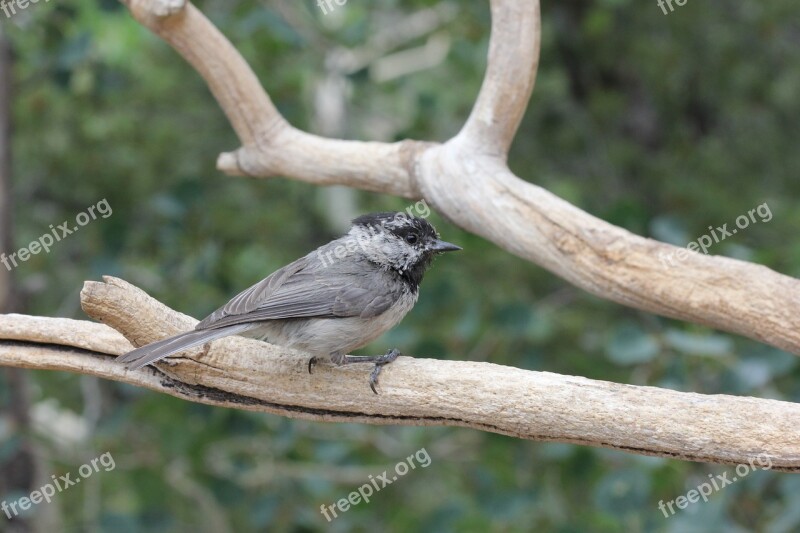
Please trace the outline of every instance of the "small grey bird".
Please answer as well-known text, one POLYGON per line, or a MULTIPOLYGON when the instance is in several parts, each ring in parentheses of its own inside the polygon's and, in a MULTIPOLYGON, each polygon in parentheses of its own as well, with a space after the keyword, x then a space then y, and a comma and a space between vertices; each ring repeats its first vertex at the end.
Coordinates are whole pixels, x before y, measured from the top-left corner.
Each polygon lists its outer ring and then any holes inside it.
POLYGON ((425 220, 400 212, 383 212, 364 215, 355 219, 348 233, 282 268, 239 294, 199 323, 194 330, 143 346, 119 357, 131 369, 137 369, 184 350, 227 336, 237 334, 304 351, 312 355, 308 365, 309 373, 318 357, 327 357, 337 365, 352 363, 375 363, 369 382, 375 394, 378 376, 383 366, 395 360, 401 353, 395 349, 378 356, 353 356, 348 353, 367 344, 399 323, 415 304, 423 275, 437 254, 462 249, 441 240, 433 226, 425 220))

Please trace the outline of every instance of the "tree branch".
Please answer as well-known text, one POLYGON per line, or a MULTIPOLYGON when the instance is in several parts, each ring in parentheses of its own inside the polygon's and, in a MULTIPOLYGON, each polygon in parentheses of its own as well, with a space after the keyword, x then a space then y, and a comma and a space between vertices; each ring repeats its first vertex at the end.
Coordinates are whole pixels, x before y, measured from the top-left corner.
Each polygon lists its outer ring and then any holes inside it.
POLYGON ((281 175, 319 185, 337 184, 407 197, 423 197, 438 211, 463 228, 488 239, 504 249, 541 266, 593 294, 635 308, 740 334, 800 355, 800 282, 764 267, 723 257, 690 253, 687 259, 672 267, 668 260, 679 248, 632 234, 582 211, 541 188, 517 178, 506 168, 506 154, 523 114, 534 83, 539 54, 540 28, 539 2, 530 0, 492 0, 492 30, 486 76, 474 109, 461 132, 444 145, 412 141, 390 144, 325 139, 296 130, 282 119, 242 57, 207 19, 190 4, 176 14, 162 17, 153 14, 166 12, 161 3, 183 4, 175 0, 126 0, 135 18, 172 44, 205 78, 245 145, 239 151, 220 155, 217 167, 228 173, 263 177, 281 175))
POLYGON ((401 357, 381 374, 381 395, 373 395, 367 384, 368 369, 360 365, 340 367, 320 363, 309 376, 306 355, 245 338, 229 337, 162 362, 159 366, 131 372, 110 358, 138 346, 194 327, 196 321, 161 304, 123 280, 107 277, 105 283, 87 282, 81 295, 84 311, 112 327, 82 321, 9 315, 0 318, 0 365, 79 372, 144 387, 190 401, 318 421, 379 424, 461 426, 532 440, 564 442, 624 450, 635 453, 697 461, 739 464, 766 453, 777 470, 800 472, 800 405, 787 402, 720 395, 711 396, 619 384, 542 372, 533 372, 486 363, 447 361, 401 357))
POLYGON ((459 136, 474 141, 470 153, 489 155, 504 161, 523 116, 534 85, 539 60, 541 29, 539 0, 491 0, 492 26, 486 73, 479 95, 471 113, 459 136))
POLYGON ((415 159, 415 153, 427 144, 410 141, 389 144, 385 143, 333 140, 306 133, 292 127, 280 114, 246 62, 231 44, 207 18, 191 4, 182 0, 123 0, 134 17, 170 44, 201 74, 229 119, 243 146, 235 152, 220 154, 217 167, 229 174, 255 176, 289 175, 297 179, 321 185, 337 185, 340 176, 347 176, 359 188, 411 198, 420 197, 411 177, 411 165, 415 159))

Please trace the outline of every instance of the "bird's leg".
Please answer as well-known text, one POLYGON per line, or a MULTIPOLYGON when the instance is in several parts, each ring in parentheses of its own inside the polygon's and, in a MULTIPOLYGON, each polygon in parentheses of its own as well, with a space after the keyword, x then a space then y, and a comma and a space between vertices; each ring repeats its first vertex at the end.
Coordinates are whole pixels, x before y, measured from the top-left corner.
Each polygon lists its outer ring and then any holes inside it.
POLYGON ((333 354, 331 358, 334 363, 338 365, 357 363, 374 363, 374 367, 369 380, 370 387, 375 394, 378 394, 376 387, 378 383, 378 377, 383 367, 397 359, 402 353, 396 349, 392 349, 383 355, 365 356, 358 356, 337 354, 333 354))
POLYGON ((386 354, 379 356, 374 361, 375 365, 369 379, 370 387, 375 394, 378 394, 376 388, 378 381, 378 377, 383 367, 397 359, 397 357, 402 353, 397 349, 391 349, 386 354))

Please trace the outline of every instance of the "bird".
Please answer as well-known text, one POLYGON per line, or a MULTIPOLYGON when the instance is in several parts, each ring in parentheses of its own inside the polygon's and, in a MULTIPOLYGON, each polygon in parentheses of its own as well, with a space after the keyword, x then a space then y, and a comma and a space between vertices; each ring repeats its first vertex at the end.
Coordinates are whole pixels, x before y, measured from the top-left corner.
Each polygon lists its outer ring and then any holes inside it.
POLYGON ((347 233, 283 267, 240 293, 200 322, 193 330, 142 346, 118 357, 118 361, 133 370, 155 363, 173 354, 231 335, 239 335, 306 352, 312 356, 308 363, 309 374, 319 358, 327 358, 336 365, 356 363, 374 363, 368 384, 375 394, 381 369, 402 354, 395 348, 381 355, 355 356, 349 352, 364 346, 398 324, 415 305, 423 277, 435 257, 446 252, 461 250, 457 245, 441 240, 437 231, 426 219, 402 211, 365 214, 354 219, 347 233))

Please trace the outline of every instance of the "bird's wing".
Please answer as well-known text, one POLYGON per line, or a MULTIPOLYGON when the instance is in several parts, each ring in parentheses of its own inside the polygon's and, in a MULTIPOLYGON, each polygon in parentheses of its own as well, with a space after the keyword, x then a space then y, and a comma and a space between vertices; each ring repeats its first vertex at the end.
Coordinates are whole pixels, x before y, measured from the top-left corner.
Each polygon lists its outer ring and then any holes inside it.
POLYGON ((196 329, 208 329, 267 320, 299 318, 326 318, 359 316, 365 318, 377 316, 387 310, 401 295, 402 286, 395 290, 388 290, 375 279, 378 275, 365 276, 358 269, 346 270, 331 265, 328 270, 310 262, 314 259, 309 255, 290 264, 239 294, 224 306, 199 323, 196 329))
POLYGON ((281 268, 259 282, 244 290, 234 297, 223 306, 212 313, 197 325, 195 329, 205 329, 219 325, 218 321, 230 316, 241 316, 253 311, 258 308, 261 303, 268 301, 271 295, 290 278, 307 268, 309 256, 305 256, 281 268))

